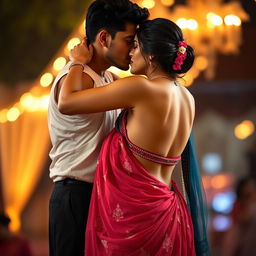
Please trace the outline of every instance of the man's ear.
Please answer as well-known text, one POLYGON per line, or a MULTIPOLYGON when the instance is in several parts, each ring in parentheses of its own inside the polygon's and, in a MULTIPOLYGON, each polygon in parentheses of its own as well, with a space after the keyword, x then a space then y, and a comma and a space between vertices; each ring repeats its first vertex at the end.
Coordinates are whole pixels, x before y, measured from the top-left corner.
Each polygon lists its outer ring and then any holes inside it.
POLYGON ((112 38, 108 31, 106 30, 101 30, 98 34, 98 38, 99 42, 103 47, 107 47, 107 49, 110 45, 112 38))

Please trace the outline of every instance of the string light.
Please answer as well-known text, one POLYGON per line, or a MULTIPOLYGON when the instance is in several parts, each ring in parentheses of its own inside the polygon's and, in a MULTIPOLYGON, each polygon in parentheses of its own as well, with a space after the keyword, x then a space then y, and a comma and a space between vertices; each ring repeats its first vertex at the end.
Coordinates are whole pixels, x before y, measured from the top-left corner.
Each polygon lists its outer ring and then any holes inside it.
POLYGON ((67 49, 70 51, 75 45, 80 44, 81 40, 80 39, 75 37, 75 38, 70 39, 67 45, 67 49))
POLYGON ((45 75, 44 73, 40 79, 40 85, 43 87, 47 87, 52 83, 53 79, 53 75, 50 73, 45 73, 45 75))
MULTIPOLYGON (((205 31, 205 28, 201 27, 200 17, 205 19, 206 19, 207 25, 209 25, 213 28, 223 26, 223 21, 226 26, 241 26, 241 19, 248 20, 248 15, 241 10, 240 6, 235 7, 237 8, 232 12, 238 14, 228 14, 223 18, 219 15, 210 11, 203 18, 203 13, 205 12, 207 6, 205 5, 203 0, 197 2, 197 6, 192 7, 192 0, 188 0, 187 8, 185 6, 185 11, 181 12, 184 8, 179 9, 179 5, 176 6, 172 12, 172 19, 179 17, 176 22, 184 31, 185 38, 188 38, 192 45, 197 45, 197 41, 202 41, 198 35, 200 31, 205 31), (197 18, 193 19, 187 15, 192 12, 197 18), (185 33, 195 33, 197 35, 190 37, 185 33), (181 16, 182 13, 186 14, 187 16, 187 18, 181 16), (198 16, 196 12, 200 9, 198 16), (201 5, 201 8, 197 7, 201 5), (200 30, 198 29, 200 25, 200 30)), ((49 87, 52 83, 55 76, 66 64, 66 58, 61 56, 62 55, 68 56, 70 51, 73 47, 81 42, 80 38, 84 37, 85 23, 83 20, 73 35, 74 35, 63 48, 59 56, 48 69, 48 71, 40 77, 40 83, 41 87, 49 87)), ((210 62, 213 58, 209 59, 207 55, 203 52, 198 52, 199 56, 196 58, 194 66, 184 78, 185 82, 185 86, 190 86, 198 75, 200 71, 206 70, 207 73, 212 74, 209 68, 213 66, 210 62)), ((22 96, 19 103, 15 108, 20 112, 13 112, 12 120, 15 119, 15 115, 18 116, 22 114, 23 110, 30 111, 40 109, 40 107, 31 106, 39 101, 30 93, 27 93, 22 96)), ((166 7, 173 5, 174 0, 163 0, 159 1, 155 0, 140 0, 141 6, 151 9, 158 6, 159 3, 166 7)), ((0 122, 3 123, 8 121, 7 116, 8 109, 0 110, 0 122)), ((128 71, 115 70, 114 73, 118 74, 121 77, 129 76, 132 74, 128 71)), ((229 49, 229 53, 233 49, 225 47, 222 42, 221 52, 224 52, 229 49)), ((203 44, 201 47, 196 48, 204 50, 203 44)), ((226 7, 229 7, 229 4, 225 4, 226 7)), ((231 6, 226 10, 231 9, 231 6)), ((216 44, 215 47, 219 47, 216 44)))
POLYGON ((216 13, 209 12, 209 14, 208 12, 206 16, 207 18, 207 25, 211 27, 214 26, 219 26, 223 24, 223 22, 222 18, 218 15, 214 14, 216 13))
POLYGON ((198 22, 194 19, 188 19, 187 22, 187 28, 191 30, 196 30, 198 27, 198 22))
POLYGON ((241 24, 241 20, 238 16, 231 14, 226 16, 225 15, 224 21, 226 25, 230 26, 234 25, 235 26, 240 26, 241 24))
POLYGON ((9 109, 6 116, 7 116, 7 120, 11 122, 15 121, 19 117, 20 113, 19 109, 15 107, 13 107, 9 109))
POLYGON ((146 8, 151 9, 155 6, 155 1, 153 0, 143 0, 142 2, 142 6, 146 8))
POLYGON ((53 66, 54 70, 59 71, 66 65, 66 59, 64 57, 60 57, 58 58, 54 61, 54 62, 53 66))

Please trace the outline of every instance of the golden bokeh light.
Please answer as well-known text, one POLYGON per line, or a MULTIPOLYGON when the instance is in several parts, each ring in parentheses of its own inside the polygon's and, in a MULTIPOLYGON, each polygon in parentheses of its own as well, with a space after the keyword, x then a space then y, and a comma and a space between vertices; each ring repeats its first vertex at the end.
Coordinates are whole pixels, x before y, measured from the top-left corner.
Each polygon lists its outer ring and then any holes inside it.
POLYGON ((194 19, 189 19, 188 21, 187 19, 186 26, 187 28, 191 30, 196 30, 198 27, 198 22, 194 19))
POLYGON ((25 95, 24 93, 20 99, 20 102, 23 107, 25 108, 29 108, 29 106, 33 104, 33 97, 31 93, 25 93, 25 95))
POLYGON ((45 95, 41 97, 37 100, 39 101, 38 107, 39 105, 39 110, 44 111, 48 109, 49 99, 49 95, 45 95))
POLYGON ((30 93, 26 93, 21 97, 20 102, 21 106, 24 107, 25 110, 29 112, 42 111, 44 111, 48 109, 49 98, 49 94, 40 96, 41 97, 35 97, 30 93))
POLYGON ((72 48, 78 44, 80 44, 81 40, 80 39, 75 37, 75 38, 70 39, 67 45, 67 49, 70 51, 72 48))
POLYGON ((198 29, 198 25, 199 26, 197 21, 194 19, 189 19, 181 18, 177 20, 176 23, 181 29, 185 29, 194 30, 198 29))
POLYGON ((7 120, 11 122, 16 121, 19 116, 20 116, 20 112, 18 108, 14 107, 13 107, 9 109, 7 113, 7 120))
POLYGON ((53 79, 53 75, 50 73, 45 73, 45 74, 41 76, 40 81, 40 85, 43 87, 47 87, 52 83, 53 79))
POLYGON ((57 58, 54 62, 53 66, 54 70, 59 71, 65 66, 67 61, 66 60, 64 57, 61 57, 57 58))
POLYGON ((252 122, 249 120, 244 120, 244 121, 237 125, 234 130, 234 133, 237 138, 241 140, 245 139, 253 133, 255 129, 253 122, 252 122))
POLYGON ((143 0, 142 2, 142 6, 145 8, 152 9, 155 5, 155 1, 153 0, 143 0))
POLYGON ((225 15, 224 21, 226 25, 230 26, 234 25, 235 26, 240 26, 241 24, 241 20, 238 16, 231 14, 226 16, 225 15))
POLYGON ((177 20, 176 23, 181 29, 186 29, 187 27, 187 20, 185 18, 181 18, 177 20))
POLYGON ((211 26, 211 25, 215 26, 219 26, 223 24, 223 22, 222 17, 221 17, 218 15, 214 13, 210 12, 208 13, 206 14, 208 15, 206 15, 208 23, 207 24, 211 26))

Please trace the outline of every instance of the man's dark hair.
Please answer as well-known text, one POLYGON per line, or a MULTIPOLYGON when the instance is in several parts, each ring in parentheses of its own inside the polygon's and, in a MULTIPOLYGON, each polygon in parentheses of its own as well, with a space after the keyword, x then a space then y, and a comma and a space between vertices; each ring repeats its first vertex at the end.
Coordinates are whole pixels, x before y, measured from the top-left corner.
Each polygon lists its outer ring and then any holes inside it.
POLYGON ((125 26, 127 22, 137 25, 144 21, 148 18, 149 14, 148 9, 139 7, 137 4, 133 3, 128 0, 97 0, 92 3, 88 9, 86 20, 86 32, 87 40, 88 44, 94 42, 97 34, 100 30, 105 29, 109 32, 113 39, 115 36, 116 32, 125 30, 125 26))

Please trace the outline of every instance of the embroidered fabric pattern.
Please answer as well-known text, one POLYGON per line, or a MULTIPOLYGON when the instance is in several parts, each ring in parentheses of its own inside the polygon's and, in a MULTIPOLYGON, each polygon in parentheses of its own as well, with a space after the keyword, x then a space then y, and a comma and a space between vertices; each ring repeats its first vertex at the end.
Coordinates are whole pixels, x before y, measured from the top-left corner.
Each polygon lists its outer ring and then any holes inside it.
POLYGON ((174 71, 175 70, 181 70, 181 66, 182 66, 184 61, 186 58, 187 54, 186 50, 187 46, 187 43, 184 41, 179 41, 178 44, 179 49, 178 47, 178 49, 177 56, 172 67, 174 71))
POLYGON ((147 151, 137 146, 130 141, 127 135, 126 126, 126 118, 127 110, 125 110, 125 112, 122 117, 122 119, 120 123, 119 129, 121 133, 122 134, 123 134, 126 140, 131 151, 136 154, 145 159, 158 163, 172 166, 177 164, 177 162, 181 159, 180 155, 179 157, 174 157, 170 158, 161 156, 147 151))

